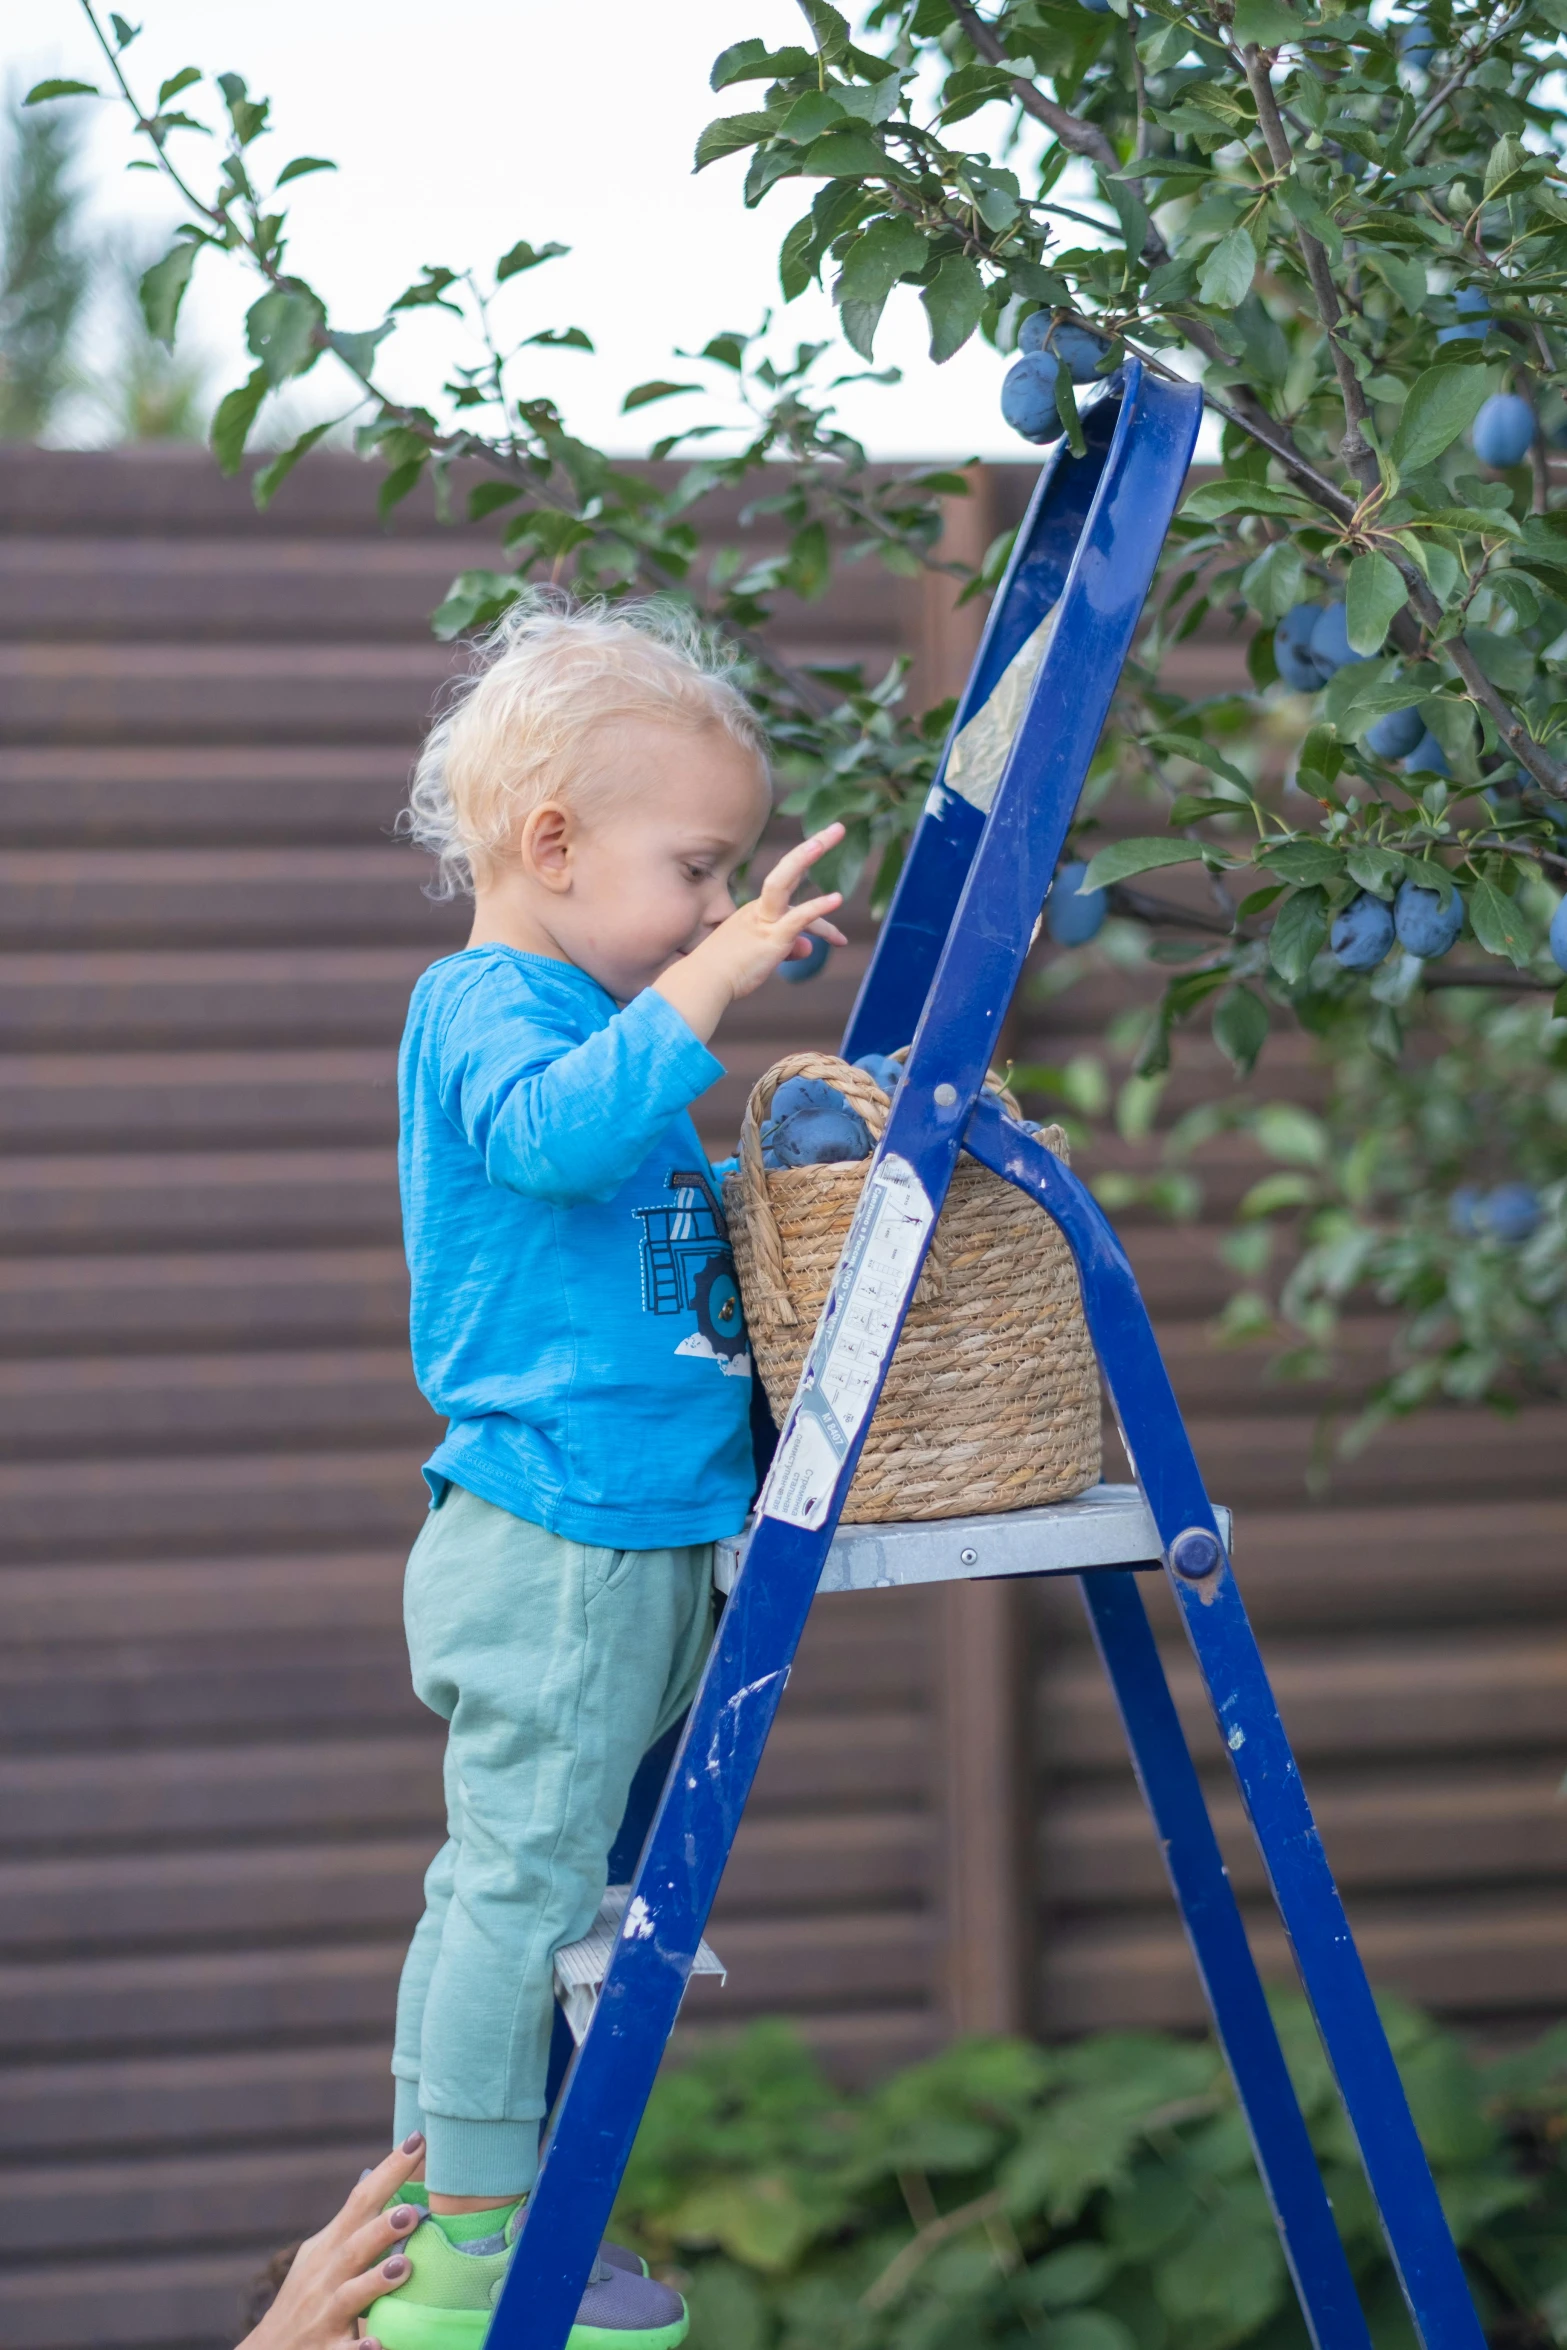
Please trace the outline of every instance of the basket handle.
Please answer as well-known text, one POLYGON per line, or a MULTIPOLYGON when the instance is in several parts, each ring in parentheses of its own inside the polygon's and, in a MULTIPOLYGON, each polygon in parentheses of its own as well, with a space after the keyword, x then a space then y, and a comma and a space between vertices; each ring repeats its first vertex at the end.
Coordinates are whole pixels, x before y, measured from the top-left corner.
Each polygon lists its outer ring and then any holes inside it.
MULTIPOLYGON (((789 1292, 783 1249, 769 1198, 760 1134, 777 1088, 792 1077, 819 1078, 834 1086, 863 1119, 875 1144, 884 1132, 892 1103, 867 1073, 833 1056, 807 1052, 786 1056, 767 1070, 751 1091, 742 1122, 739 1149, 739 1170, 752 1249, 754 1276, 774 1320, 783 1327, 796 1326, 799 1318, 789 1292)), ((938 1224, 914 1295, 918 1304, 941 1296, 946 1279, 938 1224)), ((986 1088, 998 1095, 1012 1116, 1021 1117, 1020 1107, 997 1072, 988 1073, 986 1088)), ((891 1057, 905 1058, 908 1047, 891 1057)))

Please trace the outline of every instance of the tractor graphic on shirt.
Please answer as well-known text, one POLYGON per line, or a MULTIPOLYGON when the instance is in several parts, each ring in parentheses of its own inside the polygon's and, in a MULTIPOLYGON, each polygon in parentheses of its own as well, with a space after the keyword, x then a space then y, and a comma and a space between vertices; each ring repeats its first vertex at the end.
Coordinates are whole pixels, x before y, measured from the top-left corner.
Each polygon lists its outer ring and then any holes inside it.
POLYGON ((675 1167, 666 1178, 666 1187, 675 1194, 674 1205, 638 1208, 634 1212, 642 1226, 642 1277, 644 1310, 660 1315, 694 1311, 698 1327, 674 1351, 715 1359, 724 1375, 750 1376, 748 1334, 723 1211, 705 1173, 675 1167))

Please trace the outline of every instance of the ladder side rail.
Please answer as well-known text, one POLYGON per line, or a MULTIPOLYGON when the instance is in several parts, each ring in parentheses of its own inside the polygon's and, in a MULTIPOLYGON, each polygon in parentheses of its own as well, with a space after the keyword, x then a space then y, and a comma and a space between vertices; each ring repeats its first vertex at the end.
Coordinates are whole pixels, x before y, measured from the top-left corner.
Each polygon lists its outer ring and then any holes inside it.
POLYGON ((1133 361, 1121 398, 1106 392, 1081 411, 1088 454, 1079 461, 1062 440, 1042 465, 1004 575, 993 600, 965 690, 959 701, 935 776, 845 1031, 843 1057, 896 1050, 910 1040, 915 1008, 924 1002, 985 822, 981 811, 944 783, 952 746, 965 724, 985 705, 1004 671, 1061 596, 1073 557, 1111 451, 1115 430, 1135 399, 1141 364, 1133 361))
POLYGON ((1064 1233, 1077 1265, 1088 1322, 1128 1454, 1164 1545, 1165 1565, 1361 2156, 1409 2311, 1425 2350, 1482 2350, 1484 2337, 1389 2045, 1134 1275, 1112 1227, 1082 1182, 988 1097, 976 1104, 965 1142, 975 1157, 1034 1198, 1064 1233), (1211 1537, 1214 1566, 1195 1578, 1177 1572, 1171 1557, 1183 1534, 1211 1537))
POLYGON ((1140 377, 1129 392, 1060 603, 1060 618, 996 792, 885 1129, 872 1161, 758 1510, 758 1519, 640 1862, 624 1926, 589 2030, 573 2061, 488 2338, 490 2350, 562 2350, 678 2007, 949 1181, 1052 872, 1136 626, 1190 454, 1202 405, 1197 387, 1140 377), (829 1393, 829 1357, 852 1331, 859 1384, 847 1424, 809 1408, 829 1393), (795 1500, 809 1443, 830 1420, 843 1447, 831 1479, 813 1472, 805 1503, 795 1500), (896 1232, 896 1259, 870 1262, 881 1230, 896 1232))
POLYGON ((752 1572, 756 1540, 720 1619, 706 1672, 685 1725, 637 1871, 624 1926, 587 2035, 573 2059, 487 2340, 487 2350, 564 2350, 589 2268, 606 2225, 795 1653, 832 1535, 768 1521, 766 1556, 752 1572))
POLYGON ((1095 1643, 1111 1684, 1141 1789, 1154 1821, 1175 1898, 1235 2087, 1305 2321, 1317 2350, 1370 2350, 1369 2332, 1239 1909, 1133 1570, 1100 1568, 1077 1577, 1095 1643))

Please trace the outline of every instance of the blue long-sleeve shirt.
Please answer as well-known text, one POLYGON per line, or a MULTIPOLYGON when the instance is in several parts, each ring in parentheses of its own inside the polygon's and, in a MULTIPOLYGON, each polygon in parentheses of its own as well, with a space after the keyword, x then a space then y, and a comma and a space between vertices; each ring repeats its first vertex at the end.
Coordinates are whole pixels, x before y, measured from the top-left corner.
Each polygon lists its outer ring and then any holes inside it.
POLYGON ((570 1539, 635 1550, 707 1541, 739 1530, 753 1491, 748 1340, 715 1181, 688 1108, 723 1070, 666 998, 649 989, 622 1008, 576 966, 488 944, 433 964, 414 989, 399 1060, 400 1168, 416 1374, 424 1395, 451 1425, 424 1471, 437 1496, 449 1481, 570 1539))

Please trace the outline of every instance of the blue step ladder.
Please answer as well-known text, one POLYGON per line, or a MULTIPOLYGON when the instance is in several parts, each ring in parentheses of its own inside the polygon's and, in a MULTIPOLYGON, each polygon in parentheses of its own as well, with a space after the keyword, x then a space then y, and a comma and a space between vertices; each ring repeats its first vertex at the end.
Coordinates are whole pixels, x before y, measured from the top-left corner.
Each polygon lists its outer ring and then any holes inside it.
POLYGON ((842 1048, 848 1058, 908 1043, 911 1006, 922 1005, 912 1048, 766 1480, 699 1692, 672 1758, 649 1757, 630 1804, 611 1875, 640 1851, 630 1898, 592 2022, 571 2064, 487 2342, 489 2350, 563 2350, 649 2096, 813 1599, 821 1589, 1007 1573, 1076 1573, 1309 2328, 1318 2350, 1370 2350, 1369 2334, 1135 1577, 1163 1570, 1189 1637, 1354 2134, 1408 2306, 1424 2350, 1482 2350, 1483 2334, 1229 1561, 1226 1523, 1208 1499, 1131 1267, 1114 1231, 1084 1185, 982 1088, 1184 480, 1201 414, 1198 390, 1132 364, 1083 411, 1084 457, 1059 446, 1041 476, 842 1048), (1088 1323, 1136 1481, 1051 1510, 836 1534, 854 1468, 960 1149, 1030 1196, 1064 1233, 1076 1262, 1088 1323), (952 744, 1007 678, 1014 699, 1032 661, 1033 683, 1003 759, 964 767, 952 744))

